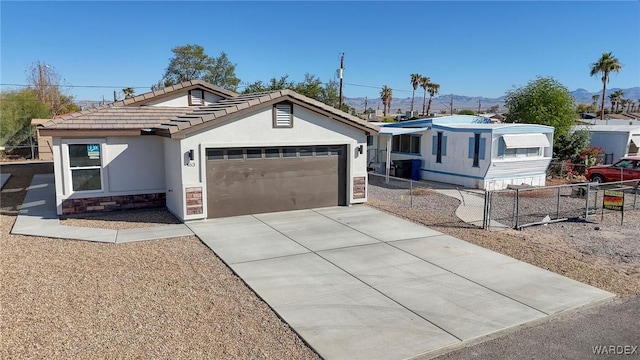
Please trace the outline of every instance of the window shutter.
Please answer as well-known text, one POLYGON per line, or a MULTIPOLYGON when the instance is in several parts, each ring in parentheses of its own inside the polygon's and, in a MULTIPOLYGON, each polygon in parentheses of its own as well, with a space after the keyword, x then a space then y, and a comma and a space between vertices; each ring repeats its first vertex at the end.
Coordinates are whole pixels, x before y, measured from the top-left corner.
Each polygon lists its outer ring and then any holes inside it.
POLYGON ((479 158, 480 160, 484 160, 485 158, 486 142, 486 138, 480 138, 479 151, 479 158))
POLYGON ((436 156, 437 154, 437 142, 438 140, 436 135, 432 136, 432 155, 436 156))
POLYGON ((505 154, 505 145, 504 141, 502 137, 500 137, 498 143, 498 156, 504 156, 505 154))
POLYGON ((447 136, 442 136, 442 156, 446 156, 447 142, 447 136))
POLYGON ((288 104, 277 104, 275 107, 276 115, 276 119, 275 123, 276 127, 290 127, 292 123, 291 121, 292 115, 292 105, 288 104))
POLYGON ((474 137, 470 137, 469 139, 468 158, 473 159, 474 157, 475 142, 475 138, 474 137))

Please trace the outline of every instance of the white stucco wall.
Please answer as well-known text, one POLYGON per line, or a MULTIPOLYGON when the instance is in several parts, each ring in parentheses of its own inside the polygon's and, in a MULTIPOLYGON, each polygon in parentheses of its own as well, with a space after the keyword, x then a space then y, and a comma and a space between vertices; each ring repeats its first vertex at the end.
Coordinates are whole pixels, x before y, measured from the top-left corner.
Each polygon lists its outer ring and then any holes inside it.
POLYGON ((180 148, 172 151, 178 151, 177 157, 184 159, 189 150, 193 149, 195 153, 195 166, 189 166, 184 160, 181 167, 182 179, 182 188, 199 186, 203 188, 204 213, 200 215, 183 216, 185 220, 207 218, 206 200, 206 181, 205 177, 206 169, 206 148, 288 146, 317 145, 347 145, 347 204, 363 203, 367 199, 353 199, 353 177, 367 176, 367 152, 366 133, 353 127, 328 118, 294 104, 293 128, 273 128, 272 121, 272 108, 268 108, 251 113, 241 119, 226 122, 190 135, 180 141, 180 148), (363 144, 363 154, 356 154, 356 147, 363 144))
POLYGON ((165 177, 163 143, 161 138, 154 136, 141 136, 137 137, 118 137, 63 139, 55 137, 53 143, 54 166, 56 186, 56 201, 58 214, 62 214, 62 203, 65 199, 157 193, 165 192, 165 177), (95 143, 100 144, 102 169, 102 190, 77 192, 72 190, 68 148, 68 144, 88 144, 95 143))
MULTIPOLYGON (((150 106, 177 107, 189 107, 188 96, 188 90, 184 90, 186 91, 179 92, 166 97, 163 97, 145 104, 145 105, 150 106)), ((205 105, 209 105, 217 102, 222 99, 222 98, 209 92, 205 91, 205 105)))
POLYGON ((184 193, 182 183, 181 171, 184 164, 183 158, 180 155, 180 141, 175 139, 163 138, 164 146, 163 152, 164 156, 164 161, 166 193, 166 203, 167 209, 179 218, 183 218, 184 208, 184 193))

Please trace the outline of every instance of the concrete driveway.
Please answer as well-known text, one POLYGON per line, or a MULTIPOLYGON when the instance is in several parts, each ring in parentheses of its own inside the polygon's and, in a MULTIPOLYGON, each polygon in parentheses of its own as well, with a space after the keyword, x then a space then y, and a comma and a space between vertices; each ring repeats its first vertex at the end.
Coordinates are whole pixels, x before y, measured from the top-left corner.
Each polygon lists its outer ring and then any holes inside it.
POLYGON ((611 298, 613 294, 589 286, 362 205, 350 207, 337 207, 224 218, 188 223, 193 232, 224 261, 311 346, 325 359, 404 359, 441 350, 446 347, 547 316, 558 312, 611 298))

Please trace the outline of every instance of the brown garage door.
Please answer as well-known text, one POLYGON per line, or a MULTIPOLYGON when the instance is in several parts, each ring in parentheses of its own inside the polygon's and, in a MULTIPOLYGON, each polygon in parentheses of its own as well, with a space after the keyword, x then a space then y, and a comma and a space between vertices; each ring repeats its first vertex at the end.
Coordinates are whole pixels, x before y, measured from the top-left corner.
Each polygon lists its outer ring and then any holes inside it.
POLYGON ((212 218, 270 212, 342 205, 346 205, 346 146, 310 146, 306 147, 233 148, 229 149, 207 149, 207 159, 206 168, 208 217, 212 218))

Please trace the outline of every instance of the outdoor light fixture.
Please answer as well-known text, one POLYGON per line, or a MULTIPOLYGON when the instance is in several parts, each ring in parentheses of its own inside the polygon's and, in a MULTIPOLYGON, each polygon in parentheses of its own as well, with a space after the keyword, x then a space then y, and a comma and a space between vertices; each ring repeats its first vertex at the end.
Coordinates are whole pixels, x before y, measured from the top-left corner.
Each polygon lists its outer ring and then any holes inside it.
POLYGON ((194 160, 194 150, 192 149, 190 150, 189 151, 189 160, 192 161, 194 160))
POLYGON ((359 145, 357 148, 357 150, 359 154, 363 154, 363 145, 359 145))

